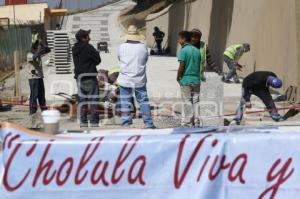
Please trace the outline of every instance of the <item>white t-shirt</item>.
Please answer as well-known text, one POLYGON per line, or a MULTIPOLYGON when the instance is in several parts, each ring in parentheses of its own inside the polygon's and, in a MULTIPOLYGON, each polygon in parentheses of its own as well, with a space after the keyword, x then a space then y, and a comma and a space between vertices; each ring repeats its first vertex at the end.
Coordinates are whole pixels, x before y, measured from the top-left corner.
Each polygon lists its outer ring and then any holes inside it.
POLYGON ((126 42, 126 43, 121 44, 120 48, 119 46, 118 56, 120 63, 120 73, 117 80, 118 84, 124 87, 137 88, 145 86, 147 82, 146 69, 146 65, 148 58, 148 53, 146 45, 142 43, 130 43, 126 42))

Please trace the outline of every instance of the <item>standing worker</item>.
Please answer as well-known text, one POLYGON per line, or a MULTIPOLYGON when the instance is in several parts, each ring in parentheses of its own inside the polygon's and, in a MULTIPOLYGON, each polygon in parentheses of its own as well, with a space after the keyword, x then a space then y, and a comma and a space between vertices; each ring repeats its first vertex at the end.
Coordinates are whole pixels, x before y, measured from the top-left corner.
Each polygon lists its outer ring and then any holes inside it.
POLYGON ((201 41, 202 36, 202 32, 198 29, 194 29, 190 32, 192 33, 192 37, 191 42, 194 46, 200 50, 201 58, 201 62, 200 66, 201 70, 201 80, 205 82, 206 81, 205 74, 204 74, 207 69, 207 66, 206 68, 207 65, 210 71, 214 71, 219 74, 221 74, 221 72, 218 66, 217 67, 215 63, 213 60, 211 55, 207 44, 203 41, 201 41))
POLYGON ((158 51, 158 55, 162 55, 163 51, 162 53, 162 46, 163 38, 165 37, 165 33, 161 31, 158 27, 154 27, 154 31, 153 36, 155 40, 158 51))
POLYGON ((120 90, 121 116, 121 122, 122 126, 129 126, 133 124, 131 111, 133 110, 132 97, 134 93, 139 104, 142 116, 146 129, 152 129, 156 128, 153 122, 151 112, 151 108, 147 92, 147 83, 146 66, 148 59, 148 53, 146 45, 142 42, 146 38, 141 34, 139 33, 137 27, 133 25, 130 25, 124 38, 126 41, 119 46, 118 56, 120 64, 120 72, 117 81, 119 85, 120 90))
POLYGON ((43 72, 41 56, 38 52, 38 47, 37 45, 33 45, 30 53, 27 54, 27 61, 29 64, 29 75, 30 95, 30 102, 29 106, 30 110, 30 115, 32 115, 36 113, 38 108, 38 102, 42 111, 47 110, 46 104, 45 93, 44 82, 43 80, 44 76, 43 72))
POLYGON ((179 63, 179 67, 177 75, 177 80, 180 86, 181 90, 181 94, 183 105, 183 111, 182 117, 181 126, 186 127, 200 127, 199 101, 200 103, 200 87, 201 81, 200 74, 201 68, 199 67, 201 62, 201 56, 200 52, 197 48, 190 44, 191 40, 191 33, 187 31, 183 31, 178 34, 178 39, 179 43, 182 47, 179 53, 178 59, 179 63))
POLYGON ((41 39, 39 34, 35 28, 32 30, 32 45, 36 45, 41 42, 41 39))
POLYGON ((252 73, 245 78, 242 85, 242 95, 239 107, 238 107, 234 121, 237 125, 240 125, 243 115, 245 108, 252 108, 252 106, 250 100, 252 94, 256 96, 262 100, 270 114, 270 115, 274 121, 278 122, 282 118, 278 112, 274 102, 270 93, 269 88, 270 87, 278 89, 282 87, 282 80, 280 80, 277 76, 277 75, 272 72, 264 71, 260 71, 252 73))
POLYGON ((240 83, 236 70, 241 70, 241 69, 243 66, 238 63, 243 54, 250 51, 250 44, 246 43, 242 44, 233 45, 227 48, 224 53, 224 60, 227 65, 229 69, 229 71, 226 77, 223 77, 222 80, 227 83, 230 83, 230 79, 233 78, 235 83, 240 83))
POLYGON ((89 35, 91 31, 82 30, 80 29, 76 34, 76 42, 72 50, 73 57, 75 68, 75 78, 77 82, 80 111, 80 128, 88 127, 88 107, 89 105, 91 110, 90 125, 92 127, 99 127, 99 87, 97 77, 97 65, 101 64, 101 59, 98 51, 89 43, 90 39, 89 35))

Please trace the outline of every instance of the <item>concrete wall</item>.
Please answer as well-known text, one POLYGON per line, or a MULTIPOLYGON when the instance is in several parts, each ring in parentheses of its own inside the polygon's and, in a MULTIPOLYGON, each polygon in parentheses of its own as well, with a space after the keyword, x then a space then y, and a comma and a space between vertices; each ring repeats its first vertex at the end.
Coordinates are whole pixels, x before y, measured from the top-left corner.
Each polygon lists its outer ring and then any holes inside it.
MULTIPOLYGON (((227 45, 238 43, 249 42, 252 47, 252 51, 244 56, 241 60, 241 64, 247 65, 246 69, 240 75, 245 76, 251 72, 259 70, 271 70, 276 72, 284 81, 286 88, 290 85, 297 85, 299 80, 297 52, 300 46, 297 42, 296 10, 295 6, 298 0, 234 0, 178 0, 169 10, 160 17, 152 21, 150 16, 147 20, 147 28, 151 29, 155 24, 159 24, 163 30, 168 30, 169 44, 172 54, 176 55, 178 48, 177 41, 177 33, 182 29, 190 30, 193 28, 198 28, 202 30, 203 34, 203 39, 209 43, 210 49, 215 60, 219 65, 223 66, 223 53, 227 45)), ((147 35, 147 41, 151 44, 151 38, 147 35)), ((224 65, 225 72, 228 68, 224 65)))
POLYGON ((245 75, 256 70, 272 70, 282 78, 284 79, 285 85, 296 85, 296 81, 299 77, 297 73, 297 62, 296 27, 295 4, 295 0, 287 0, 283 1, 279 0, 253 0, 249 1, 245 0, 235 0, 234 5, 234 9, 231 28, 227 43, 230 44, 238 42, 249 42, 252 46, 252 51, 240 61, 248 66, 242 75, 245 75))
MULTIPOLYGON (((299 74, 300 72, 300 1, 296 1, 295 3, 296 17, 296 30, 297 38, 296 42, 297 48, 297 67, 298 65, 297 69, 296 74, 299 74)), ((297 86, 298 90, 300 89, 300 79, 298 76, 297 81, 297 86)), ((300 101, 300 92, 298 91, 297 94, 297 99, 299 103, 300 101)))
POLYGON ((146 26, 147 32, 146 37, 148 45, 151 45, 155 42, 152 35, 154 26, 158 26, 160 28, 166 33, 168 40, 164 41, 169 43, 168 44, 171 50, 171 54, 175 56, 179 47, 177 40, 177 33, 183 30, 193 26, 193 27, 201 28, 203 32, 203 36, 206 40, 208 37, 210 21, 211 4, 212 0, 204 0, 188 1, 192 3, 187 3, 183 0, 178 0, 172 5, 158 13, 153 14, 148 16, 146 20, 146 26), (201 8, 201 12, 199 12, 199 7, 201 8), (198 24, 194 27, 193 24, 198 24), (189 18, 189 20, 186 19, 189 18))
POLYGON ((14 17, 16 21, 16 24, 21 23, 36 22, 40 23, 44 23, 44 19, 45 9, 49 6, 45 3, 41 3, 39 4, 30 4, 11 6, 0 6, 0 18, 9 18, 10 20, 10 24, 14 24, 14 17))

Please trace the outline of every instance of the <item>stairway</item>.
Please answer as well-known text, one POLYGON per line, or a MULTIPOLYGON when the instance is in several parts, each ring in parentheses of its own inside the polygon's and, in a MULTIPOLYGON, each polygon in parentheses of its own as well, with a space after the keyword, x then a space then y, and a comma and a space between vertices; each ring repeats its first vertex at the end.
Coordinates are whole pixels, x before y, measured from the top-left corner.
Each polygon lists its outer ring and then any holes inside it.
POLYGON ((70 37, 68 31, 56 30, 58 31, 47 31, 47 39, 48 45, 51 50, 50 57, 50 61, 48 66, 53 67, 55 67, 55 70, 56 74, 69 74, 73 72, 73 64, 71 53, 71 44, 70 37))
POLYGON ((120 0, 108 5, 91 11, 86 12, 68 16, 65 17, 62 27, 67 30, 71 32, 74 39, 76 32, 80 29, 91 30, 90 38, 91 38, 90 43, 97 49, 97 43, 102 42, 108 42, 109 46, 111 45, 111 34, 109 24, 111 27, 112 23, 109 20, 112 15, 119 12, 123 9, 127 8, 129 5, 133 5, 131 0, 120 0))
POLYGON ((98 11, 98 9, 93 11, 82 13, 67 17, 67 24, 65 25, 66 29, 70 31, 72 34, 74 38, 76 33, 79 29, 90 30, 91 30, 91 32, 90 36, 91 40, 90 42, 96 49, 97 47, 97 43, 100 42, 110 42, 110 36, 108 30, 108 18, 111 14, 107 12, 98 11))

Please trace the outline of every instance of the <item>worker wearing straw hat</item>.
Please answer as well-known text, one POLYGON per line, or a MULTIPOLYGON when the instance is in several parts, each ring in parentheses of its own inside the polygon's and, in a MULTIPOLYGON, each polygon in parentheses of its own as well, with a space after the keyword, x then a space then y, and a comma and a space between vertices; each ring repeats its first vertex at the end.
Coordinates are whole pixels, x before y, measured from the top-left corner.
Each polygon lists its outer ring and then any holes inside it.
POLYGON ((132 98, 134 92, 137 100, 140 106, 141 112, 145 126, 145 128, 155 128, 151 115, 151 110, 148 97, 146 85, 147 81, 146 70, 146 64, 148 60, 148 53, 147 46, 143 42, 146 38, 141 34, 140 34, 136 26, 130 25, 128 28, 127 33, 122 37, 125 41, 120 47, 118 52, 118 56, 120 63, 120 73, 117 81, 120 87, 121 118, 121 122, 122 126, 130 126, 132 123, 132 117, 131 112, 133 108, 133 105, 131 101, 131 96, 132 98))

